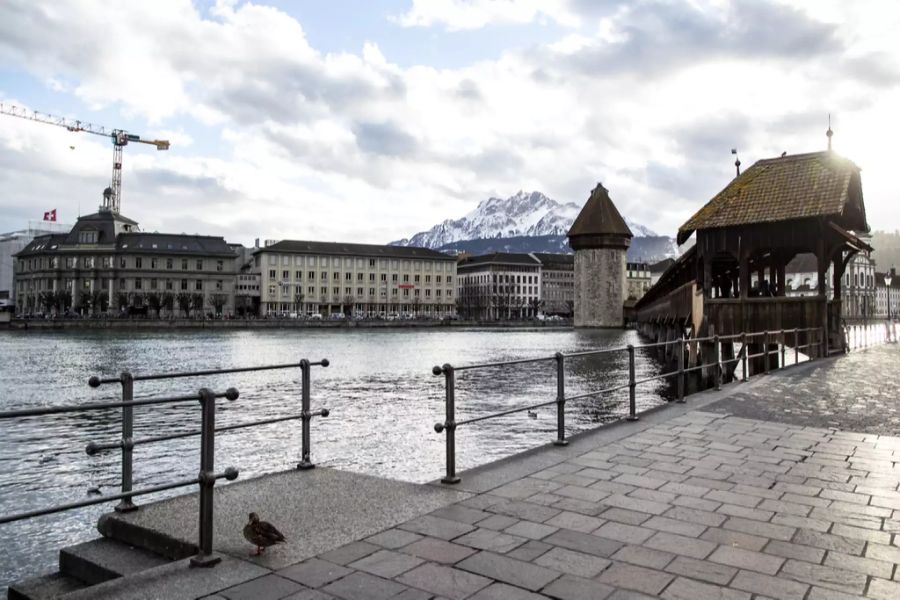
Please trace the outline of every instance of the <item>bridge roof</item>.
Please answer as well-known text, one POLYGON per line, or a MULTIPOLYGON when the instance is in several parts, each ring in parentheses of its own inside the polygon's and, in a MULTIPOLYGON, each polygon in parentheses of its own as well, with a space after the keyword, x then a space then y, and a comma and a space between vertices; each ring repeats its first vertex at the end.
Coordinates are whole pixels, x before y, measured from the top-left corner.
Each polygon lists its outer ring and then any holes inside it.
POLYGON ((694 231, 708 229, 836 215, 843 227, 857 232, 870 230, 866 222, 858 166, 851 161, 832 152, 824 151, 760 160, 733 180, 685 223, 678 231, 678 244, 685 242, 694 231), (849 202, 851 210, 845 210, 849 202))

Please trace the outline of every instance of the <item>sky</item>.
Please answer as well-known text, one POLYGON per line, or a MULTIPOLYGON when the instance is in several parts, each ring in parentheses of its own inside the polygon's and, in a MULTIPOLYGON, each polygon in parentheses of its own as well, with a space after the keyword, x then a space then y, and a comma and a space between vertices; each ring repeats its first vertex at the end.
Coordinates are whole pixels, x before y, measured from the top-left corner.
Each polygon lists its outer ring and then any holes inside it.
MULTIPOLYGON (((136 0, 112 4, 98 0, 3 0, 0 4, 0 103, 124 129, 146 138, 170 140, 169 151, 132 143, 124 151, 122 211, 148 231, 218 235, 249 246, 257 238, 387 243, 468 213, 486 198, 538 190, 561 202, 584 203, 597 182, 602 182, 623 215, 664 235, 674 235, 678 227, 734 177, 734 147, 745 168, 761 158, 824 150, 830 113, 834 150, 860 165, 869 223, 876 230, 900 229, 900 178, 893 177, 900 134, 900 3, 886 0, 324 0, 249 2, 233 0, 136 0)), ((54 207, 64 224, 96 211, 111 173, 112 145, 102 137, 0 115, 0 231, 19 230, 54 207)))

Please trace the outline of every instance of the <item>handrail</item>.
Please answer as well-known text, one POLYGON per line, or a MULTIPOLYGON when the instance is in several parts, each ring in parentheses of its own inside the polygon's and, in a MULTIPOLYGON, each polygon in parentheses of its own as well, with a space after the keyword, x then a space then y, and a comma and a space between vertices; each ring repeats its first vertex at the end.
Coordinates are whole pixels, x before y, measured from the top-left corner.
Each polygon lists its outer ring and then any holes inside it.
MULTIPOLYGON (((722 336, 717 335, 687 339, 682 335, 678 338, 645 344, 568 353, 557 352, 554 356, 466 365, 457 367, 447 364, 432 367, 433 375, 445 377, 445 420, 434 424, 434 431, 446 434, 446 472, 440 481, 450 484, 458 483, 460 479, 456 472, 455 434, 458 427, 551 405, 557 404, 557 436, 554 445, 565 445, 565 403, 601 395, 629 388, 629 409, 625 420, 634 421, 639 419, 636 408, 636 386, 655 381, 675 377, 677 384, 677 402, 684 403, 685 379, 688 373, 710 369, 715 389, 720 389, 726 365, 743 363, 743 376, 739 381, 748 381, 748 358, 764 358, 764 372, 769 373, 771 355, 779 356, 782 369, 788 366, 785 353, 787 334, 792 333, 795 352, 793 364, 799 364, 799 349, 817 347, 824 338, 821 328, 798 328, 773 331, 747 332, 722 336), (556 359, 557 364, 557 396, 555 400, 517 407, 494 413, 457 421, 456 414, 455 384, 457 371, 540 362, 556 359), (628 352, 628 382, 567 397, 565 393, 565 359, 618 352, 628 352), (637 379, 635 375, 635 349, 665 348, 667 353, 670 346, 676 346, 678 369, 637 379), (712 362, 685 367, 685 348, 688 343, 710 343, 713 351, 712 362), (720 355, 720 343, 739 339, 743 348, 737 356, 723 359, 720 355), (748 352, 748 339, 763 337, 764 351, 756 353, 748 352), (800 333, 816 332, 816 343, 809 338, 806 344, 800 345, 800 333)), ((809 356, 809 360, 815 359, 814 353, 809 356)))
MULTIPOLYGON (((132 381, 149 380, 156 380, 176 378, 209 376, 212 375, 271 370, 292 368, 296 368, 301 366, 300 362, 283 364, 208 370, 188 372, 182 372, 164 373, 144 375, 131 375, 132 381)), ((98 387, 103 384, 122 382, 122 376, 113 378, 101 378, 97 376, 93 376, 89 378, 88 384, 92 387, 98 387)), ((314 362, 309 362, 309 366, 321 366, 326 367, 330 365, 328 359, 324 359, 314 362)))
MULTIPOLYGON (((175 403, 200 400, 199 394, 192 395, 157 398, 150 398, 127 401, 107 403, 98 403, 78 405, 68 405, 30 409, 23 409, 0 412, 0 420, 36 416, 41 416, 113 408, 175 403)), ((234 388, 229 388, 226 392, 215 394, 214 398, 226 398, 232 401, 238 397, 238 391, 234 388)))

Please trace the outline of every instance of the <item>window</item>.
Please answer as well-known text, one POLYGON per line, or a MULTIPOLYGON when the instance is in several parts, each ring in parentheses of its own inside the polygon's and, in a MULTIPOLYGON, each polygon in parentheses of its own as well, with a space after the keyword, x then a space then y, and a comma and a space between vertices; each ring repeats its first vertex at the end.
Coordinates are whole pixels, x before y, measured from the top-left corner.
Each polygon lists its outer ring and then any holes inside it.
POLYGON ((301 281, 302 279, 302 271, 296 271, 295 274, 295 278, 297 281, 301 281))
POLYGON ((327 273, 323 271, 323 272, 320 273, 320 280, 325 281, 327 280, 327 273))
POLYGON ((138 290, 142 289, 142 281, 139 277, 134 280, 134 290, 138 290))
POLYGON ((414 276, 414 281, 415 283, 419 283, 420 281, 420 274, 419 276, 418 274, 414 276))
POLYGON ((181 264, 181 269, 183 270, 187 270, 188 268, 188 259, 182 259, 181 264))
POLYGON ((440 284, 442 281, 442 276, 437 274, 435 280, 437 284, 440 284))
POLYGON ((438 297, 440 297, 442 293, 442 290, 438 289, 435 291, 435 295, 438 297))
POLYGON ((216 270, 220 272, 223 271, 224 267, 224 261, 222 260, 217 260, 216 266, 216 270))
POLYGON ((340 273, 338 272, 333 272, 333 277, 332 277, 334 281, 338 281, 340 278, 340 273))
POLYGON ((393 287, 391 296, 397 296, 398 294, 398 289, 393 287))
POLYGON ((180 283, 180 289, 186 291, 188 288, 188 282, 186 279, 182 279, 180 283))
POLYGON ((310 295, 314 294, 315 292, 315 287, 313 286, 308 286, 307 290, 310 295))
POLYGON ((370 282, 374 282, 375 280, 375 275, 374 273, 370 273, 369 276, 369 280, 370 282))
POLYGON ((221 280, 216 280, 216 285, 215 289, 218 291, 222 291, 223 287, 223 281, 221 280))
POLYGON ((387 275, 385 274, 381 274, 380 277, 380 279, 382 282, 386 282, 387 280, 387 275))
POLYGON ((409 282, 409 276, 408 274, 404 274, 403 277, 403 281, 405 282, 409 282))
POLYGON ((375 288, 369 288, 369 294, 370 296, 374 296, 375 294, 375 288))
POLYGON ((165 285, 165 289, 168 290, 172 290, 173 288, 173 284, 172 280, 168 280, 167 278, 165 285))
POLYGON ((357 280, 358 282, 362 282, 364 278, 364 274, 362 273, 357 273, 357 280))
MULTIPOLYGON (((119 266, 121 268, 126 268, 126 258, 124 257, 120 257, 119 266)), ((66 260, 66 265, 67 267, 71 267, 70 260, 72 259, 68 258, 66 260)))
POLYGON ((362 287, 356 289, 357 296, 362 296, 364 291, 362 287))
POLYGON ((198 291, 202 291, 203 289, 203 281, 201 280, 196 280, 195 285, 195 290, 198 291))
POLYGON ((344 290, 345 295, 351 295, 352 293, 352 288, 348 287, 347 286, 344 290))
POLYGON ((408 297, 409 295, 409 291, 411 291, 407 288, 406 288, 404 289, 403 290, 403 295, 404 297, 408 297))
POLYGON ((157 288, 158 283, 157 279, 154 278, 150 280, 150 289, 152 290, 156 290, 157 288))
POLYGON ((282 265, 289 265, 290 263, 290 256, 284 255, 282 257, 282 265))
POLYGON ((290 276, 290 274, 288 270, 283 270, 282 273, 282 280, 289 280, 290 276))
POLYGON ((398 280, 398 274, 394 273, 396 274, 392 274, 392 282, 397 282, 398 280))
POLYGON ((338 296, 340 293, 340 288, 338 287, 333 287, 332 290, 333 290, 333 294, 334 296, 338 296))
POLYGON ((327 295, 327 287, 321 287, 320 290, 321 294, 324 298, 325 295, 327 295))
POLYGON ((270 266, 273 265, 277 265, 277 257, 274 255, 269 255, 268 258, 268 263, 270 266))
POLYGON ((426 288, 425 293, 426 298, 429 298, 431 295, 431 290, 426 288))
POLYGON ((373 268, 376 266, 376 262, 375 259, 369 259, 369 267, 373 268))
POLYGON ((142 258, 140 257, 136 257, 135 260, 135 268, 139 269, 142 268, 142 258))
POLYGON ((345 274, 345 280, 348 281, 352 281, 352 273, 348 272, 346 273, 345 274))
POLYGON ((200 271, 203 270, 203 260, 201 259, 197 259, 196 262, 196 270, 200 271))
POLYGON ((446 278, 446 282, 447 284, 451 284, 452 282, 452 276, 448 275, 446 278))
POLYGON ((425 282, 427 283, 431 283, 431 275, 426 275, 425 278, 425 282))
POLYGON ((169 258, 167 258, 166 261, 166 269, 170 270, 173 269, 173 259, 169 258))
POLYGON ((269 272, 269 279, 273 279, 272 280, 276 279, 276 270, 272 269, 270 269, 269 272))
POLYGON ((80 231, 79 234, 79 243, 84 244, 92 244, 97 243, 98 235, 98 231, 80 231))

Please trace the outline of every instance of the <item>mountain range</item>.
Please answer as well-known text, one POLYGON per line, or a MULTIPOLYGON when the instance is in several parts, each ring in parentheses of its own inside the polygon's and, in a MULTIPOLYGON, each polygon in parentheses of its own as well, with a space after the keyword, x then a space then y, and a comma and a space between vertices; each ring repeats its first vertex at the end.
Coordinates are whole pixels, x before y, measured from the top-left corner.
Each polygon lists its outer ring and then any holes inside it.
MULTIPOLYGON (((481 201, 475 209, 459 219, 447 219, 428 230, 417 233, 409 238, 393 241, 389 245, 425 247, 441 251, 481 254, 492 252, 536 252, 571 253, 566 234, 583 206, 572 202, 560 203, 537 191, 529 192, 520 191, 507 199, 492 197, 481 201)), ((679 255, 678 249, 673 238, 658 235, 648 228, 625 218, 626 222, 634 235, 628 254, 628 261, 652 262, 679 255)))

